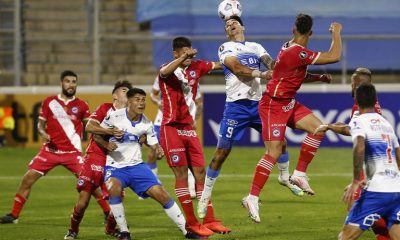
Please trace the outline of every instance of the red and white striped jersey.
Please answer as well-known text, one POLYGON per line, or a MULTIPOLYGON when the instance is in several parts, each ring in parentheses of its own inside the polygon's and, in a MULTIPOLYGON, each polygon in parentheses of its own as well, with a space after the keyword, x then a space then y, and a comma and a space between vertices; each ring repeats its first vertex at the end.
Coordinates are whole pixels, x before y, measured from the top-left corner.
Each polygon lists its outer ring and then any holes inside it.
POLYGON ((44 148, 50 151, 63 152, 75 152, 77 151, 82 152, 81 140, 83 131, 83 120, 86 120, 89 116, 89 108, 87 103, 75 97, 66 101, 63 100, 60 95, 47 97, 43 102, 39 116, 39 118, 46 121, 46 132, 50 137, 50 142, 44 144, 44 148))

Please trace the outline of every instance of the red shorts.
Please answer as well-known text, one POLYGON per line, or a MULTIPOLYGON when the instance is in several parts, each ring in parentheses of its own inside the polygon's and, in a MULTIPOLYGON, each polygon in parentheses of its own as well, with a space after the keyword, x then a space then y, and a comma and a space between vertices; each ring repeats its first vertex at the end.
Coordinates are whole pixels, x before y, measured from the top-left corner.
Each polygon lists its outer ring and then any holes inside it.
POLYGON ((300 120, 306 116, 312 113, 312 111, 303 105, 299 103, 294 99, 286 99, 272 98, 268 95, 264 94, 260 102, 258 107, 260 116, 262 123, 262 133, 263 141, 284 141, 285 136, 286 126, 293 128, 295 128, 295 124, 300 120))
POLYGON ((81 173, 80 172, 76 187, 78 192, 83 191, 91 193, 99 187, 104 183, 104 167, 106 159, 104 155, 100 155, 92 153, 85 155, 81 173))
POLYGON ((167 125, 162 125, 160 131, 160 143, 163 149, 168 163, 170 167, 183 166, 204 167, 205 165, 204 157, 200 141, 195 131, 192 126, 188 125, 171 126, 167 125))
POLYGON ((30 170, 34 170, 42 174, 42 175, 46 175, 50 170, 59 165, 61 165, 68 169, 71 172, 77 176, 80 172, 82 167, 83 160, 82 156, 80 152, 66 153, 59 153, 47 151, 43 148, 42 148, 39 153, 35 156, 29 164, 28 169, 30 170))

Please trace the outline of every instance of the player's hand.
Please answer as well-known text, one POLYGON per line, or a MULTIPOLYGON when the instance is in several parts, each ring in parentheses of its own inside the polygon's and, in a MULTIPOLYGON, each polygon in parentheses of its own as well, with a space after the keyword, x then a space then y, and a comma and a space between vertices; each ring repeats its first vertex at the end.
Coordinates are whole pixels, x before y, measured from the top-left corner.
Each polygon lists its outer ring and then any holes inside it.
POLYGON ((164 156, 164 152, 162 148, 163 147, 157 146, 156 151, 156 156, 157 160, 159 160, 164 156))
POLYGON ((116 139, 120 139, 124 136, 125 132, 117 128, 113 128, 112 131, 113 133, 112 134, 116 139))
POLYGON ((273 71, 271 70, 266 70, 268 71, 261 72, 261 74, 260 78, 265 80, 269 80, 272 79, 272 75, 273 71))
POLYGON ((332 23, 331 24, 329 30, 332 33, 340 33, 342 29, 342 25, 340 23, 334 22, 332 23))
POLYGON ((191 48, 187 50, 186 50, 182 56, 184 59, 193 58, 195 57, 197 53, 197 49, 193 49, 191 48))
POLYGON ((138 141, 140 145, 141 143, 141 145, 147 142, 147 136, 148 135, 144 134, 140 136, 139 140, 138 141))
POLYGON ((42 133, 41 135, 40 133, 41 139, 42 137, 43 142, 48 143, 49 143, 51 139, 50 140, 50 136, 46 133, 42 133))
POLYGON ((320 75, 320 81, 325 83, 330 84, 332 81, 332 76, 329 74, 324 74, 320 75))
POLYGON ((360 186, 360 182, 358 181, 353 181, 353 183, 349 184, 345 189, 345 191, 342 198, 342 201, 348 204, 351 204, 353 202, 354 198, 354 196, 357 190, 360 186))
POLYGON ((328 129, 329 131, 328 124, 322 124, 316 128, 313 133, 315 135, 318 133, 322 132, 326 132, 328 129))
POLYGON ((116 150, 118 146, 117 146, 115 142, 108 142, 106 146, 105 147, 108 152, 112 152, 116 150))

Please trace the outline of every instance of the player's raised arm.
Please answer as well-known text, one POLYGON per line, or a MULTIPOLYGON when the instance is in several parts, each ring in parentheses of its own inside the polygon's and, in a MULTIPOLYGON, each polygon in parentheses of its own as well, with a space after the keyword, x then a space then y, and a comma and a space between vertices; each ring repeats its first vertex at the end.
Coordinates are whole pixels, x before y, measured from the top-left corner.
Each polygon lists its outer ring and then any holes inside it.
POLYGON ((237 58, 232 56, 233 57, 226 57, 224 61, 224 65, 231 70, 234 74, 235 75, 240 77, 244 77, 244 79, 239 79, 245 82, 246 80, 248 81, 252 81, 253 79, 252 78, 256 77, 268 80, 272 78, 272 71, 268 70, 268 71, 261 72, 260 70, 250 68, 241 64, 238 60, 237 58))
POLYGON ((341 34, 342 26, 340 23, 333 22, 330 27, 329 30, 330 31, 332 35, 332 39, 331 46, 328 52, 321 52, 321 53, 317 60, 315 61, 314 65, 323 64, 335 63, 339 61, 340 61, 342 48, 341 34))
MULTIPOLYGON (((185 51, 182 55, 171 62, 164 66, 160 69, 160 77, 164 78, 172 74, 185 60, 193 58, 197 53, 197 49, 188 48, 190 49, 185 49, 185 51)), ((176 54, 174 50, 174 55, 176 54)))
POLYGON ((332 80, 332 76, 329 74, 312 74, 307 72, 306 76, 303 81, 303 83, 320 82, 324 82, 330 84, 332 80))

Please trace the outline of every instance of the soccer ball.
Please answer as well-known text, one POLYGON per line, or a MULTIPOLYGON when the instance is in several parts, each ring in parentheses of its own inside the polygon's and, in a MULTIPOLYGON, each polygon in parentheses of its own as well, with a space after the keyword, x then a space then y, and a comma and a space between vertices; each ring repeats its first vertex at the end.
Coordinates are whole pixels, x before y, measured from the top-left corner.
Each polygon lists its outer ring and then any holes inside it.
POLYGON ((221 2, 218 7, 218 14, 221 19, 226 21, 227 20, 232 16, 238 16, 240 17, 242 13, 242 7, 239 1, 235 0, 225 0, 221 2))

